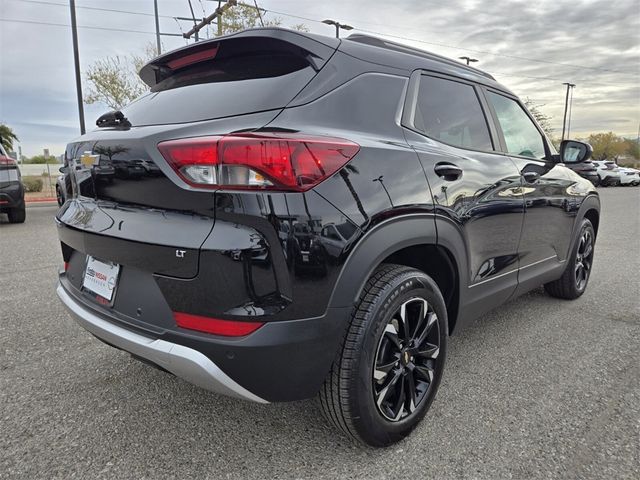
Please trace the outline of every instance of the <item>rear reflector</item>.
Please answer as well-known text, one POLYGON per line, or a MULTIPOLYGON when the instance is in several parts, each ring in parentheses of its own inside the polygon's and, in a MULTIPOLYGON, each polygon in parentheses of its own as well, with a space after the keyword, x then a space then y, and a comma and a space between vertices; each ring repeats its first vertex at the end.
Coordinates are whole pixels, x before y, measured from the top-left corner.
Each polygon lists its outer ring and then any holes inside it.
POLYGON ((255 331, 263 325, 263 322, 252 322, 225 320, 202 316, 179 312, 174 312, 174 317, 177 325, 182 328, 223 336, 227 336, 236 337, 245 336, 255 331))
POLYGON ((304 191, 310 189, 335 173, 358 153, 359 145, 344 139, 324 137, 314 137, 298 134, 261 133, 259 134, 232 134, 224 136, 198 137, 166 141, 158 144, 158 149, 182 179, 193 186, 211 188, 304 191))

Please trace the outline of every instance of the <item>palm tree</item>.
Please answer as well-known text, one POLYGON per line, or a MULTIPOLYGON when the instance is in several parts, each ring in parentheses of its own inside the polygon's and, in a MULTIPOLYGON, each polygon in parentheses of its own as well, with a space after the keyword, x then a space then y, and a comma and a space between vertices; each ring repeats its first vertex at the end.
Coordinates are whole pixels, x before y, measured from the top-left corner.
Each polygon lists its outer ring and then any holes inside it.
POLYGON ((6 151, 13 151, 13 142, 19 140, 18 138, 11 128, 4 124, 0 124, 0 142, 6 151))

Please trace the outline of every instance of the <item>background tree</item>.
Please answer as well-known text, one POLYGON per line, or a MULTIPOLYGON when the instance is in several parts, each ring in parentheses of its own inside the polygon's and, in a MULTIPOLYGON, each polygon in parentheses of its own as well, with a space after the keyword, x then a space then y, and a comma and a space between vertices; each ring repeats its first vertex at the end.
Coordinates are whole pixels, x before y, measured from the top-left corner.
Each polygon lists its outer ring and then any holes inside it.
POLYGON ((59 163, 56 157, 52 155, 47 159, 45 159, 44 155, 36 155, 29 158, 25 157, 21 160, 23 164, 55 164, 59 163))
POLYGON ((157 55, 156 47, 152 44, 147 44, 143 52, 123 57, 118 56, 101 59, 91 65, 85 73, 89 85, 87 93, 83 100, 88 104, 101 103, 113 110, 119 110, 147 91, 147 87, 138 75, 139 69, 147 62, 157 55))
MULTIPOLYGON (((141 67, 157 55, 156 46, 152 43, 148 43, 142 52, 125 56, 106 57, 93 63, 84 73, 88 83, 88 91, 83 100, 88 104, 100 103, 114 110, 119 110, 147 91, 149 87, 139 78, 138 73, 141 67)), ((248 5, 236 5, 225 12, 222 17, 221 26, 222 34, 230 34, 244 29, 265 26, 280 26, 282 21, 279 17, 265 18, 266 10, 260 8, 260 14, 256 8, 248 5)), ((297 24, 290 28, 301 31, 310 31, 304 24, 297 24)))
POLYGON ((259 13, 255 7, 248 5, 237 5, 228 9, 221 18, 221 33, 224 35, 246 29, 260 27, 264 24, 265 27, 274 26, 280 26, 283 21, 279 18, 275 18, 268 20, 265 17, 266 11, 261 9, 259 13))
POLYGON ((593 152, 592 157, 596 160, 604 160, 609 159, 616 160, 622 155, 626 153, 628 146, 624 139, 611 132, 603 133, 591 134, 586 141, 593 147, 593 152))
POLYGON ((13 145, 14 141, 18 141, 19 140, 17 136, 10 127, 4 124, 0 124, 0 141, 2 145, 7 152, 13 151, 13 145))
POLYGON ((624 141, 626 147, 625 154, 636 160, 640 160, 640 145, 637 139, 626 139, 624 141))
POLYGON ((544 107, 544 104, 540 104, 535 102, 527 97, 524 102, 525 105, 529 111, 546 134, 552 140, 554 130, 551 125, 552 117, 542 112, 542 107, 544 107))

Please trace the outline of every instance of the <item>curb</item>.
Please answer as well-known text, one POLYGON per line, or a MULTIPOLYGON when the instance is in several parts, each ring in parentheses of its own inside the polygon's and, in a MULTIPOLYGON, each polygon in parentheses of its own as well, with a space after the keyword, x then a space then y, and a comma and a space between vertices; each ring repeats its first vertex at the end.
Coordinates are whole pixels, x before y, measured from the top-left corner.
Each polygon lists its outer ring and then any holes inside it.
POLYGON ((32 203, 57 203, 57 199, 56 198, 44 197, 36 197, 38 198, 33 198, 25 199, 25 203, 27 204, 32 203))

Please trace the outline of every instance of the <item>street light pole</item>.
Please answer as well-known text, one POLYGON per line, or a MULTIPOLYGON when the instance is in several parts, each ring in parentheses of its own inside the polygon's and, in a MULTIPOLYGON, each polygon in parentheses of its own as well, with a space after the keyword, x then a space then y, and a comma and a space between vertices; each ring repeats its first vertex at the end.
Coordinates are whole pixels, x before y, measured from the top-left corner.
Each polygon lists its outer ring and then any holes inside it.
POLYGON ((162 54, 161 53, 161 45, 160 34, 159 21, 158 4, 158 0, 154 0, 155 25, 156 31, 157 54, 158 55, 162 54))
POLYGON ((478 59, 473 58, 466 56, 461 56, 463 57, 458 57, 459 59, 464 60, 466 61, 466 65, 470 65, 470 63, 473 63, 478 62, 478 59))
POLYGON ((565 103, 563 122, 562 140, 566 139, 565 138, 566 124, 567 118, 567 114, 569 99, 569 90, 574 87, 575 87, 575 84, 567 83, 569 82, 565 82, 562 84, 567 86, 566 92, 565 103))
POLYGON ((342 24, 334 20, 328 19, 324 19, 322 23, 335 26, 336 34, 336 38, 340 38, 339 35, 339 31, 340 29, 347 30, 352 30, 354 27, 351 26, 346 24, 342 24))
POLYGON ((572 110, 573 92, 575 85, 572 85, 569 101, 568 117, 567 124, 567 138, 570 138, 570 130, 571 124, 572 110))
POLYGON ((70 0, 71 26, 75 73, 79 117, 80 127, 80 131, 83 136, 85 133, 85 124, 83 104, 83 99, 81 83, 81 78, 79 60, 77 28, 75 6, 75 0, 70 0))

